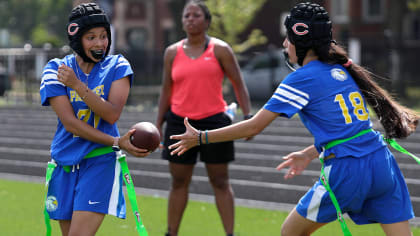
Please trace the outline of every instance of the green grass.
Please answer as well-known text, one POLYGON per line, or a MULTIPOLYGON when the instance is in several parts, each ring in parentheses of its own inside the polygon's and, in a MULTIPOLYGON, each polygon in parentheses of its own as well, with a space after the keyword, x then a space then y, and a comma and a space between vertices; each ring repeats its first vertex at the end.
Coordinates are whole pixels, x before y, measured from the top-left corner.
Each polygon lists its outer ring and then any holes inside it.
MULTIPOLYGON (((0 235, 15 236, 45 235, 45 228, 42 215, 43 209, 44 188, 42 184, 5 180, 0 180, 0 197, 2 205, 0 208, 0 235)), ((236 236, 267 236, 280 235, 280 231, 281 225, 288 213, 272 210, 257 209, 242 207, 236 207, 236 221, 235 230, 236 236)), ((219 217, 214 204, 200 202, 190 201, 184 216, 179 235, 182 236, 207 236, 224 235, 219 217)), ((152 197, 138 196, 138 202, 141 212, 143 221, 147 229, 150 236, 163 236, 166 229, 166 210, 167 202, 165 198, 156 198, 152 197)), ((110 236, 115 235, 136 236, 135 225, 134 219, 131 212, 131 206, 129 205, 127 211, 127 220, 121 220, 111 216, 107 216, 96 236, 110 236)), ((347 220, 349 228, 353 235, 373 236, 384 235, 379 225, 358 226, 347 220)), ((339 223, 335 222, 322 228, 313 235, 316 236, 337 236, 342 235, 339 223)), ((52 221, 53 235, 61 235, 57 222, 52 221)), ((413 236, 420 236, 420 228, 413 228, 413 236)))

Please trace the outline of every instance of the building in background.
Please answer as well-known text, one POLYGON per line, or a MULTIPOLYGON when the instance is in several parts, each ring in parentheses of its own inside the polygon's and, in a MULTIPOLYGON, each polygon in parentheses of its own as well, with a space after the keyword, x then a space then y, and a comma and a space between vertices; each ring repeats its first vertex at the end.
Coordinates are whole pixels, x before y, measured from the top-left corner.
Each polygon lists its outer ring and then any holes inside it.
MULTIPOLYGON (((407 0, 400 1, 384 0, 315 0, 311 2, 322 4, 329 12, 334 24, 333 32, 335 39, 346 46, 355 61, 362 64, 384 76, 394 78, 392 87, 402 93, 406 85, 417 82, 417 68, 415 60, 420 51, 420 13, 407 10, 407 0)), ((175 28, 180 22, 171 15, 170 3, 178 0, 98 0, 97 2, 104 8, 111 17, 114 30, 114 44, 115 52, 124 53, 143 77, 139 82, 146 84, 160 84, 160 76, 156 79, 156 75, 160 73, 161 67, 164 47, 180 39, 175 35, 175 28)), ((289 1, 267 0, 259 12, 254 16, 254 20, 243 34, 243 39, 254 28, 260 28, 268 40, 266 44, 255 47, 247 52, 248 56, 241 57, 246 59, 257 53, 267 50, 268 44, 281 48, 284 37, 283 21, 290 8, 300 1, 289 1)), ((75 4, 88 1, 74 0, 75 4)))
POLYGON ((119 0, 114 1, 112 19, 112 23, 114 31, 115 49, 115 53, 123 53, 131 63, 136 76, 134 81, 135 85, 155 85, 160 84, 163 59, 163 50, 170 42, 174 41, 172 34, 174 27, 174 22, 170 14, 168 7, 167 0, 119 0))
MULTIPOLYGON (((362 64, 382 76, 392 79, 391 83, 386 81, 384 85, 403 96, 407 94, 406 88, 412 85, 420 85, 418 77, 416 58, 420 55, 420 10, 407 9, 408 0, 399 1, 387 0, 321 0, 313 2, 323 5, 328 11, 334 24, 333 29, 333 37, 341 44, 345 45, 354 61, 362 64)), ((299 1, 291 1, 287 2, 275 0, 267 0, 245 34, 253 28, 260 28, 268 40, 267 45, 260 46, 249 52, 251 55, 264 50, 269 44, 281 47, 286 33, 283 26, 284 18, 292 7, 299 1)))
MULTIPOLYGON (((417 70, 417 58, 420 53, 420 9, 408 8, 408 2, 420 0, 403 0, 399 1, 385 0, 312 0, 326 7, 329 12, 334 23, 333 33, 336 40, 347 47, 352 58, 382 76, 392 78, 391 83, 385 81, 387 88, 397 93, 400 98, 405 96, 409 106, 417 103, 420 99, 420 94, 414 90, 420 86, 417 70)), ((180 20, 182 8, 186 0, 95 0, 109 15, 112 25, 112 44, 111 49, 113 53, 122 53, 131 63, 135 72, 134 86, 146 86, 153 85, 144 90, 140 93, 159 91, 151 89, 160 86, 162 75, 163 53, 166 46, 179 40, 184 37, 180 20)), ((54 47, 46 42, 43 47, 33 48, 30 41, 17 48, 8 48, 9 31, 3 28, 0 32, 0 44, 4 46, 0 51, 0 96, 5 91, 4 95, 11 99, 17 98, 31 102, 37 102, 35 96, 38 92, 40 71, 47 60, 55 57, 59 58, 71 52, 68 45, 54 47), (25 91, 25 96, 20 96, 21 91, 25 91)), ((285 17, 291 8, 299 1, 295 0, 291 1, 267 0, 260 10, 254 15, 251 24, 240 36, 243 42, 252 29, 260 29, 267 39, 267 44, 254 47, 239 56, 243 66, 258 54, 262 54, 270 48, 281 48, 285 35, 283 23, 285 17)), ((68 14, 66 14, 61 22, 64 36, 68 14)), ((89 0, 72 0, 73 7, 83 2, 93 2, 89 0)), ((133 88, 132 92, 141 91, 133 88)))
POLYGON ((156 0, 152 1, 148 0, 119 0, 114 2, 114 8, 112 22, 115 29, 116 37, 116 47, 122 50, 133 49, 137 49, 141 50, 150 49, 158 50, 162 51, 166 45, 170 43, 171 39, 171 32, 174 27, 174 23, 168 8, 167 0, 156 0))
POLYGON ((356 61, 365 65, 381 75, 392 79, 391 83, 387 82, 384 85, 403 96, 407 94, 406 88, 411 85, 420 85, 418 78, 417 66, 415 62, 420 52, 420 12, 412 9, 408 9, 408 1, 378 0, 327 0, 325 3, 331 14, 333 22, 336 24, 334 29, 335 37, 346 44, 351 55, 356 61))
MULTIPOLYGON (((135 76, 134 85, 152 85, 159 84, 161 80, 161 76, 163 51, 165 47, 175 40, 173 38, 174 21, 170 14, 168 7, 168 0, 99 0, 93 1, 99 4, 109 17, 111 22, 112 38, 112 44, 111 49, 112 53, 122 53, 130 61, 134 71, 135 76)), ((87 0, 74 0, 73 5, 75 6, 82 3, 94 2, 87 0)))

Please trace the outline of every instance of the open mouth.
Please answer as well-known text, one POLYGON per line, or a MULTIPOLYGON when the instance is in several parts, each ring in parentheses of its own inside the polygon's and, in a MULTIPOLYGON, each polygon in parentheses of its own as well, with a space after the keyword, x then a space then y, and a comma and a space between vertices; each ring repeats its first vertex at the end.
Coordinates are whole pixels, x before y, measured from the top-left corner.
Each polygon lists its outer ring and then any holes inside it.
POLYGON ((90 50, 90 51, 92 55, 95 59, 102 59, 104 57, 105 51, 101 49, 97 50, 90 50))

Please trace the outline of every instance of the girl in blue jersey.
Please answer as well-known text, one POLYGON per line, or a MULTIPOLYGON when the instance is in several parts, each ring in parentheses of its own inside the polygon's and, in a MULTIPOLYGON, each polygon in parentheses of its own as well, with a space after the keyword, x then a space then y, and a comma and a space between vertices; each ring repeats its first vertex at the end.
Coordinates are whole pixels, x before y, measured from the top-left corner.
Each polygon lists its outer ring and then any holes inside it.
POLYGON ((129 137, 135 130, 130 130, 120 138, 116 122, 119 118, 127 99, 132 80, 133 71, 128 61, 122 55, 108 55, 111 42, 111 36, 110 25, 104 12, 94 3, 80 4, 73 9, 69 17, 67 32, 71 48, 76 52, 61 59, 52 59, 44 68, 40 90, 42 105, 51 106, 58 116, 58 126, 51 147, 51 154, 52 160, 57 166, 54 171, 49 185, 46 201, 46 209, 51 219, 58 220, 62 231, 62 235, 95 235, 106 214, 114 215, 120 218, 125 218, 126 211, 122 185, 121 167, 113 150, 123 149, 134 156, 143 157, 148 155, 147 150, 137 148, 130 143, 129 137))
MULTIPOLYGON (((285 176, 286 180, 301 173, 313 159, 319 157, 324 164, 321 172, 322 176, 302 198, 286 219, 281 230, 281 235, 308 235, 327 223, 334 221, 338 214, 347 213, 356 224, 380 223, 386 235, 411 236, 408 220, 414 217, 412 206, 406 184, 394 158, 380 133, 372 129, 372 124, 368 113, 367 104, 371 106, 385 130, 385 138, 405 138, 416 129, 419 116, 412 111, 398 104, 372 80, 372 74, 360 66, 352 63, 343 49, 332 40, 331 23, 328 14, 323 7, 312 3, 299 3, 291 11, 285 22, 287 37, 283 44, 291 62, 302 66, 286 77, 266 104, 252 119, 219 129, 208 131, 201 131, 193 128, 185 118, 186 134, 171 136, 181 141, 170 146, 173 154, 181 154, 190 148, 201 143, 219 142, 253 136, 259 133, 280 115, 289 118, 297 113, 314 138, 314 145, 287 155, 277 169, 289 168, 285 176)), ((348 233, 346 227, 342 225, 344 233, 348 233)))

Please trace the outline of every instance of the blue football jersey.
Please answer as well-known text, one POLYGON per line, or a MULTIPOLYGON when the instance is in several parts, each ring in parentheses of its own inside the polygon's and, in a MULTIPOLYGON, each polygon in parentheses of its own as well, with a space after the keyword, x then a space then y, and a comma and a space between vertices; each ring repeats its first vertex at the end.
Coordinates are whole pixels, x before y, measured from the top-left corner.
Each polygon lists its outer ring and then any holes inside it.
MULTIPOLYGON (((329 142, 334 140, 348 138, 358 133, 363 130, 371 128, 372 124, 369 115, 363 96, 357 85, 345 68, 340 65, 331 65, 316 60, 310 62, 287 76, 278 87, 268 102, 264 105, 264 109, 278 113, 283 116, 290 118, 297 113, 306 127, 314 137, 314 145, 320 153, 323 147, 329 142)), ((339 157, 348 155, 358 157, 362 156, 375 150, 384 145, 380 133, 376 132, 371 132, 364 135, 329 149, 328 152, 333 152, 339 157)))
MULTIPOLYGON (((111 124, 103 120, 92 111, 84 102, 76 91, 66 86, 57 80, 57 70, 60 65, 64 64, 72 68, 78 78, 88 85, 89 89, 107 101, 109 93, 113 81, 121 79, 127 76, 130 78, 130 84, 132 84, 132 79, 133 71, 128 61, 121 55, 110 55, 94 65, 89 75, 84 73, 79 66, 74 55, 69 55, 61 59, 53 59, 48 62, 43 71, 40 89, 41 102, 43 106, 49 106, 49 98, 63 95, 67 96, 73 108, 75 116, 95 128, 114 137, 120 135, 116 123, 111 124)), ((104 145, 95 143, 74 135, 66 130, 60 120, 58 119, 57 129, 51 147, 51 157, 61 165, 73 165, 79 163, 85 155, 94 149, 104 145)))

